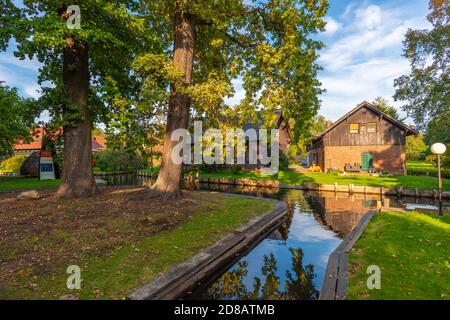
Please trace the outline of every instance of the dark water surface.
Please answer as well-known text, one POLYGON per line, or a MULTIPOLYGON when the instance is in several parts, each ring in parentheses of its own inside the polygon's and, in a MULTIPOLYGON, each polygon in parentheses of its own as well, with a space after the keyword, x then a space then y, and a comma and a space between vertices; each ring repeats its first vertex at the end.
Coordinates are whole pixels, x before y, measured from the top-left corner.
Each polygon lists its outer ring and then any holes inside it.
MULTIPOLYGON (((286 202, 288 209, 288 220, 275 230, 242 257, 238 257, 236 262, 212 279, 207 279, 193 292, 185 296, 190 299, 317 299, 324 277, 329 256, 367 211, 377 207, 382 199, 378 196, 325 192, 314 192, 299 190, 289 190, 221 185, 200 184, 197 189, 244 194, 278 199, 286 202)), ((149 178, 139 177, 132 175, 102 176, 112 185, 143 185, 149 178)), ((405 207, 413 203, 434 205, 432 199, 394 198, 384 197, 384 206, 405 207)), ((448 202, 443 206, 450 207, 448 202)))

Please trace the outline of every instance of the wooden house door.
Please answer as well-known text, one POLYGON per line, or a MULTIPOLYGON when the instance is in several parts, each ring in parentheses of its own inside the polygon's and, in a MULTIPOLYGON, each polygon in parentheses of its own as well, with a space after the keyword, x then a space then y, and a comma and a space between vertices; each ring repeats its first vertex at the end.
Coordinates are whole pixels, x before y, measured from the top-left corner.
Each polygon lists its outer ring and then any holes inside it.
POLYGON ((362 153, 362 170, 366 170, 365 171, 373 169, 373 155, 369 152, 366 152, 362 153))

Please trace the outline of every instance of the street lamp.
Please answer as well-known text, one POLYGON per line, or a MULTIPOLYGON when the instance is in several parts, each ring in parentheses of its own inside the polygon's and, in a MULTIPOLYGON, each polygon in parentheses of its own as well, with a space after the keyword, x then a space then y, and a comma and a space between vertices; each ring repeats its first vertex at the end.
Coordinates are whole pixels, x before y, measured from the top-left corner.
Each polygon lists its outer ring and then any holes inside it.
POLYGON ((446 152, 446 148, 445 144, 441 143, 434 143, 431 147, 431 149, 432 153, 437 155, 438 169, 438 190, 439 210, 439 215, 442 215, 442 186, 441 171, 440 160, 440 156, 446 152))

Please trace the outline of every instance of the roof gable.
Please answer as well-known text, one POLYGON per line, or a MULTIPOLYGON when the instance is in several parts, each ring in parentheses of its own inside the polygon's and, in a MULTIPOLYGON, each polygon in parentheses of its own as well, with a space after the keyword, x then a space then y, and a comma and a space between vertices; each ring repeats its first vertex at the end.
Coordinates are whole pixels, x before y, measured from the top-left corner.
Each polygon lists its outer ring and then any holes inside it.
POLYGON ((366 108, 375 113, 381 115, 384 119, 401 128, 406 131, 407 131, 407 135, 414 135, 419 133, 409 126, 398 120, 393 118, 387 114, 381 111, 369 102, 365 101, 357 105, 357 107, 353 109, 346 114, 340 118, 333 124, 320 134, 318 136, 314 137, 313 141, 316 142, 320 140, 324 135, 332 130, 349 117, 353 114, 362 109, 366 108))

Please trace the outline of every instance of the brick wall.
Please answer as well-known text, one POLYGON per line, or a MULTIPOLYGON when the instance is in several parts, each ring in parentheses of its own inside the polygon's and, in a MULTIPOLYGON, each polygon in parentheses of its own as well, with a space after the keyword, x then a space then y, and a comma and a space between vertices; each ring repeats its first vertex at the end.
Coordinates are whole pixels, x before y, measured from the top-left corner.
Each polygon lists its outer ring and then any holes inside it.
POLYGON ((406 174, 405 163, 405 146, 401 145, 374 145, 372 146, 326 146, 324 152, 324 171, 326 171, 330 168, 335 169, 344 169, 346 162, 351 164, 355 163, 362 164, 362 153, 369 152, 373 155, 373 165, 376 170, 387 170, 388 172, 406 174))

